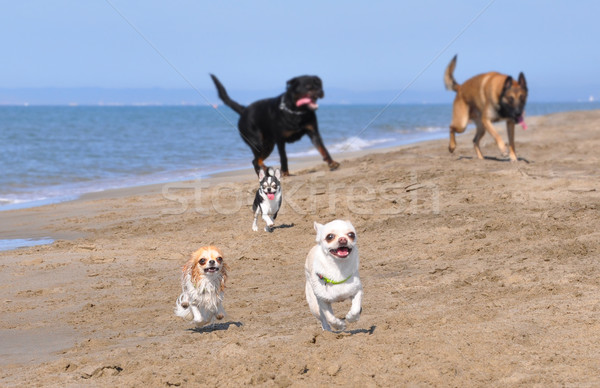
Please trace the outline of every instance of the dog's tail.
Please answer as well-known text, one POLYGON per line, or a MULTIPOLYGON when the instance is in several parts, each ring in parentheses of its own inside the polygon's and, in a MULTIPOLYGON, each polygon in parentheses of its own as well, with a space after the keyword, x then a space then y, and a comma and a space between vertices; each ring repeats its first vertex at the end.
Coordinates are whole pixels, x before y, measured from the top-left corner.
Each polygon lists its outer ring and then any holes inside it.
POLYGON ((228 95, 224 87, 215 75, 211 74, 210 75, 217 89, 219 98, 228 106, 232 109, 240 115, 245 108, 246 107, 232 100, 228 95))
POLYGON ((448 90, 452 90, 456 92, 460 88, 460 84, 457 83, 453 75, 456 64, 457 59, 457 55, 455 55, 448 65, 446 69, 445 68, 444 79, 444 84, 446 89, 448 90))

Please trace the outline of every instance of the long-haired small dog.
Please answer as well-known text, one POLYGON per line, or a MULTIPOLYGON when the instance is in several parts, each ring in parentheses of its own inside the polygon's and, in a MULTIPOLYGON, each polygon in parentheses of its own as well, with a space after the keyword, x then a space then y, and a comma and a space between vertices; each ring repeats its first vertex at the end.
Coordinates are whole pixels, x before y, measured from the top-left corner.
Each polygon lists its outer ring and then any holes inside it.
POLYGON ((222 252, 216 246, 206 246, 197 250, 183 267, 181 279, 182 293, 176 300, 175 315, 195 323, 198 328, 208 324, 214 323, 215 319, 220 320, 224 318, 225 312, 222 304, 228 267, 224 261, 222 252))

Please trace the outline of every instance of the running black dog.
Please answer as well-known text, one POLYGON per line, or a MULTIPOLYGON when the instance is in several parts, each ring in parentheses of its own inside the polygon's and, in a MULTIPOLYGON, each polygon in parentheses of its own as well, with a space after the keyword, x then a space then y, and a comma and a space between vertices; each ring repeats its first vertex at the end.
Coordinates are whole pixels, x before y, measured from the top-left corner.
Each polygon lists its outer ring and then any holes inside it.
POLYGON ((301 76, 290 79, 287 83, 286 92, 276 97, 257 101, 246 107, 230 99, 224 87, 216 76, 210 75, 217 89, 219 97, 224 103, 240 115, 238 126, 239 131, 243 139, 250 147, 254 155, 253 164, 256 173, 267 168, 264 163, 265 159, 270 155, 276 144, 279 152, 282 173, 285 177, 289 175, 285 144, 297 141, 305 135, 309 136, 313 144, 320 153, 331 170, 337 169, 340 165, 332 159, 324 145, 318 130, 318 126, 315 111, 318 107, 317 99, 324 97, 321 78, 314 76, 301 76))

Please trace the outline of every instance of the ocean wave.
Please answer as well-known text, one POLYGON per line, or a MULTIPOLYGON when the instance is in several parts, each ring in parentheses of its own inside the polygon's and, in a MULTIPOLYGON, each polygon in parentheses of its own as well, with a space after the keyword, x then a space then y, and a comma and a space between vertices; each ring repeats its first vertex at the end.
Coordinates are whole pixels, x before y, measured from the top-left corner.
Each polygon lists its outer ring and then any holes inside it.
POLYGON ((18 204, 28 202, 28 200, 22 199, 8 198, 4 198, 0 197, 0 206, 18 204))
POLYGON ((76 199, 86 194, 102 192, 117 189, 185 180, 200 179, 214 173, 237 168, 238 166, 225 163, 222 169, 198 169, 172 170, 149 174, 140 174, 110 179, 109 178, 87 181, 73 182, 57 185, 41 185, 37 187, 32 187, 21 192, 3 193, 0 199, 0 211, 21 209, 59 203, 76 199))
POLYGON ((448 130, 448 128, 446 127, 434 126, 422 126, 418 127, 401 129, 397 129, 393 132, 404 135, 412 135, 420 133, 435 133, 444 132, 448 130))
MULTIPOLYGON (((346 152, 359 151, 364 149, 373 148, 382 144, 395 142, 397 139, 389 138, 385 138, 368 140, 353 136, 343 141, 326 146, 331 154, 346 152)), ((319 154, 315 148, 305 151, 290 153, 289 156, 293 157, 314 156, 319 154)))

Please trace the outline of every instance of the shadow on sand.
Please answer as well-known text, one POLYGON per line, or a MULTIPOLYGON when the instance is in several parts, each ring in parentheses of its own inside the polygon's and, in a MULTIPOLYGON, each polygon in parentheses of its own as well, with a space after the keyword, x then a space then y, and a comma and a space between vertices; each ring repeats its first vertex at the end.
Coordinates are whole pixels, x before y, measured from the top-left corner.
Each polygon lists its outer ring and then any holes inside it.
POLYGON ((231 325, 233 325, 237 327, 241 327, 243 324, 240 322, 224 322, 222 323, 217 323, 205 326, 198 328, 197 327, 188 329, 188 331, 191 331, 197 333, 208 333, 218 331, 224 331, 228 330, 231 325))
POLYGON ((295 226, 294 223, 290 223, 292 224, 283 224, 275 226, 271 229, 282 229, 291 228, 295 226))
POLYGON ((333 333, 344 336, 345 335, 367 334, 371 335, 373 334, 376 328, 375 324, 368 329, 360 329, 348 330, 333 332, 333 333))
MULTIPOLYGON (((484 160, 488 160, 500 162, 511 162, 510 158, 487 156, 484 156, 484 160)), ((474 158, 475 157, 467 156, 461 156, 456 160, 464 160, 462 159, 473 160, 474 158)), ((530 164, 531 163, 528 159, 520 157, 518 157, 517 160, 520 161, 530 164)))

